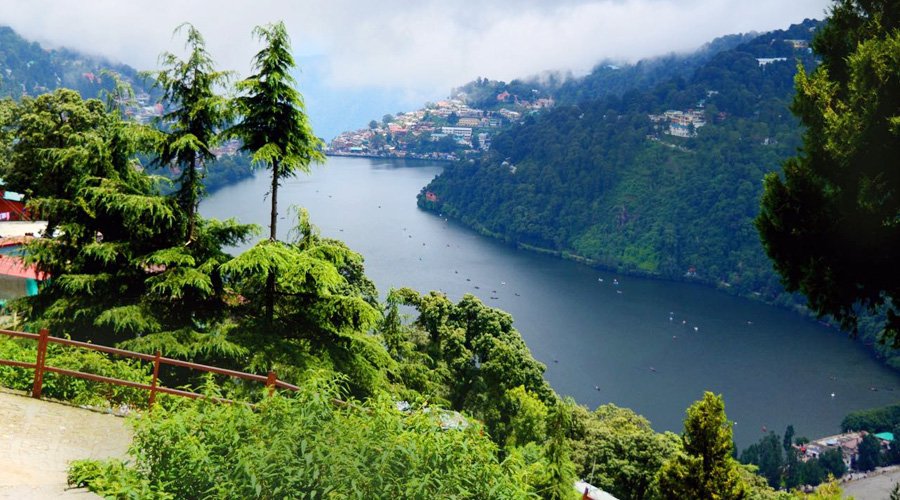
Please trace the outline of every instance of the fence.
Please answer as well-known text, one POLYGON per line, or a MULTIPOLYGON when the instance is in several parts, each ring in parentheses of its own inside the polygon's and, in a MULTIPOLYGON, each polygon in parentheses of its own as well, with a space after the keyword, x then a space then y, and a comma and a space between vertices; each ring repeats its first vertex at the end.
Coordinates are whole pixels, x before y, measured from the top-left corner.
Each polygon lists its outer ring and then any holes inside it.
POLYGON ((278 380, 275 371, 270 371, 267 376, 258 375, 175 359, 163 357, 158 350, 155 355, 140 353, 99 345, 50 336, 48 329, 43 329, 37 334, 8 330, 0 330, 0 335, 38 341, 37 355, 34 363, 0 359, 0 365, 12 366, 34 370, 34 381, 31 396, 40 400, 45 372, 140 389, 149 391, 148 406, 152 408, 157 393, 162 393, 191 398, 206 397, 201 394, 183 390, 159 386, 158 381, 160 365, 176 366, 248 380, 265 383, 270 395, 278 388, 298 391, 300 387, 278 380), (147 384, 54 367, 46 364, 46 351, 49 343, 93 350, 110 354, 154 363, 151 384, 147 384))

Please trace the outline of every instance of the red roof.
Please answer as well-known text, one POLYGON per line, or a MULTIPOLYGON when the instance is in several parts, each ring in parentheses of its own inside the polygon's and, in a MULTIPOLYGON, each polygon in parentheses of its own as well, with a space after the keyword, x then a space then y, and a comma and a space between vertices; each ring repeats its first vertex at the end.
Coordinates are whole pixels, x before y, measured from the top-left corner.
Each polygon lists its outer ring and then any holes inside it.
POLYGON ((22 278, 30 278, 40 280, 44 279, 43 273, 38 273, 34 265, 25 265, 20 257, 0 255, 0 275, 12 276, 22 278))

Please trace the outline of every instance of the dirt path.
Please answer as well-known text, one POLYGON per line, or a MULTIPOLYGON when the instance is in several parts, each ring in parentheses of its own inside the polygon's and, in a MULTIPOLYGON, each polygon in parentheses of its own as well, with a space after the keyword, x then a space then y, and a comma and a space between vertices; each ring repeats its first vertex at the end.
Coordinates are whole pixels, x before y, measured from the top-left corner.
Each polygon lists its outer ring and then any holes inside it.
POLYGON ((82 458, 124 457, 132 436, 123 418, 52 402, 37 400, 0 388, 0 498, 33 499, 80 497, 85 498, 99 498, 84 490, 67 490, 66 477, 67 464, 71 460, 82 458))

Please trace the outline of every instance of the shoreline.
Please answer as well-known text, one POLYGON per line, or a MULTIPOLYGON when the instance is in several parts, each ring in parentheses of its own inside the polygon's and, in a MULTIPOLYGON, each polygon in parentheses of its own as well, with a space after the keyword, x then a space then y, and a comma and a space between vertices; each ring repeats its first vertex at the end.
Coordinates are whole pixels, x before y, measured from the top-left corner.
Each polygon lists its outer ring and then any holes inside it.
MULTIPOLYGON (((805 306, 798 304, 779 304, 776 299, 766 300, 756 295, 752 292, 739 292, 728 286, 698 277, 688 277, 668 276, 636 269, 629 269, 609 264, 564 250, 554 250, 512 240, 504 237, 500 234, 492 231, 477 223, 473 224, 445 213, 444 217, 451 217, 455 222, 480 234, 518 249, 578 263, 594 269, 620 273, 624 276, 631 276, 678 283, 693 284, 710 288, 728 295, 789 311, 810 321, 814 321, 841 334, 852 338, 851 333, 845 331, 836 323, 827 319, 819 318, 805 306)), ((867 350, 878 363, 896 372, 900 372, 900 368, 896 368, 888 362, 888 358, 880 353, 870 345, 863 343, 867 350)), ((423 204, 416 203, 419 209, 437 215, 438 211, 423 204)), ((857 336, 853 341, 861 341, 857 336)))
POLYGON ((394 160, 417 161, 437 162, 448 163, 454 163, 460 159, 429 158, 427 157, 405 156, 393 156, 385 155, 363 154, 340 152, 330 151, 332 152, 326 152, 326 157, 345 157, 356 158, 379 159, 394 160))

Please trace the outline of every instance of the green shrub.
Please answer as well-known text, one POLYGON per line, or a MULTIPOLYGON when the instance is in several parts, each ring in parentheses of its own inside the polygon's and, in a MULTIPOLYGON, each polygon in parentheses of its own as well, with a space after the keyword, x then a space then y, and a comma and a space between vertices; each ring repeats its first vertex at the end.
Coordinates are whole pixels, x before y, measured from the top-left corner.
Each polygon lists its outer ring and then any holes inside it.
POLYGON ((496 446, 484 435, 481 426, 473 423, 456 429, 441 428, 440 411, 398 411, 390 398, 381 395, 363 403, 334 404, 337 384, 320 379, 307 382, 297 395, 269 397, 254 408, 244 404, 218 404, 207 401, 180 401, 170 409, 161 408, 132 421, 136 430, 131 452, 135 466, 125 469, 107 462, 94 464, 103 474, 93 472, 84 480, 86 465, 81 463, 70 472, 104 497, 118 495, 104 485, 147 484, 152 477, 154 492, 181 498, 322 498, 525 498, 533 495, 515 479, 524 465, 498 462, 496 446), (121 478, 109 477, 111 471, 121 478))
MULTIPOLYGON (((45 372, 41 395, 48 397, 86 405, 111 405, 146 406, 148 399, 148 392, 144 390, 92 381, 45 372)), ((152 377, 149 365, 143 365, 137 360, 115 359, 96 351, 63 346, 51 343, 47 347, 46 365, 71 370, 142 383, 149 384, 152 377)), ((17 361, 34 362, 36 358, 37 342, 31 340, 2 337, 0 341, 0 358, 17 361)), ((0 385, 17 390, 29 391, 33 388, 34 371, 29 369, 5 366, 0 366, 0 385)))
POLYGON ((140 477, 135 470, 130 468, 123 462, 119 460, 98 461, 94 460, 77 460, 70 463, 67 478, 68 484, 73 487, 88 487, 95 491, 102 491, 105 498, 126 499, 151 499, 164 500, 173 499, 173 496, 152 487, 150 482, 140 477))

